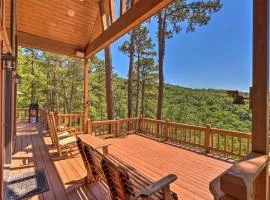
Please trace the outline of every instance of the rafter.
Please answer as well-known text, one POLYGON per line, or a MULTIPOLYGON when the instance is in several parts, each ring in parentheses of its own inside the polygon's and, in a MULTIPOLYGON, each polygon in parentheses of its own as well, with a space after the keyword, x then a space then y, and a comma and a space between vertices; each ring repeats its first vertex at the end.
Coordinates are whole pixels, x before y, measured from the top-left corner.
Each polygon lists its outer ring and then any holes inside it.
POLYGON ((18 32, 18 43, 19 45, 27 47, 31 47, 43 50, 52 52, 66 55, 71 56, 75 56, 76 50, 80 48, 70 44, 68 44, 54 40, 49 39, 47 38, 41 37, 27 33, 19 31, 18 32))
POLYGON ((91 58, 92 57, 99 51, 103 49, 122 36, 150 17, 158 12, 165 7, 170 4, 174 0, 137 0, 137 3, 136 3, 128 10, 113 23, 112 22, 111 26, 98 37, 90 43, 87 46, 85 50, 85 54, 87 58, 91 58))
POLYGON ((115 10, 115 5, 114 0, 109 0, 110 12, 111 23, 114 23, 116 19, 115 10))
POLYGON ((102 24, 102 29, 104 32, 107 28, 107 17, 105 11, 105 9, 104 0, 101 0, 99 3, 100 13, 102 24))
POLYGON ((120 15, 123 15, 126 11, 126 0, 121 0, 120 5, 120 15))

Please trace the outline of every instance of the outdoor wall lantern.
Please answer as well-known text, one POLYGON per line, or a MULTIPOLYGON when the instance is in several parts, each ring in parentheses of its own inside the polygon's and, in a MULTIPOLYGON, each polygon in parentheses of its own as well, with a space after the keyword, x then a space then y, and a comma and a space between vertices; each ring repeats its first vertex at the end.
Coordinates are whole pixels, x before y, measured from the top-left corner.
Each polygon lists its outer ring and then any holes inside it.
POLYGON ((15 84, 20 84, 21 82, 21 76, 20 76, 17 74, 14 76, 15 84))
POLYGON ((16 57, 11 54, 12 53, 6 53, 8 54, 3 54, 2 57, 2 68, 8 70, 16 70, 16 57))

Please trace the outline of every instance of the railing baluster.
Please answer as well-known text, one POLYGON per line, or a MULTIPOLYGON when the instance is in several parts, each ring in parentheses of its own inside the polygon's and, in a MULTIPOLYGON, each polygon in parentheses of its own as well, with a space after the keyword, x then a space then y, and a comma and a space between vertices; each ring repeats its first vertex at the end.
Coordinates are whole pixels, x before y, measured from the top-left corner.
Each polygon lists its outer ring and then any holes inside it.
POLYGON ((239 149, 240 147, 239 152, 239 156, 243 155, 242 154, 242 140, 243 139, 239 138, 240 142, 239 140, 239 149))
POLYGON ((225 154, 227 151, 227 138, 225 134, 224 136, 224 148, 225 154))
POLYGON ((217 136, 218 136, 217 149, 218 150, 220 150, 220 132, 218 132, 217 136))
POLYGON ((232 156, 234 153, 234 141, 233 143, 234 138, 232 134, 232 139, 231 144, 232 142, 231 152, 232 156))

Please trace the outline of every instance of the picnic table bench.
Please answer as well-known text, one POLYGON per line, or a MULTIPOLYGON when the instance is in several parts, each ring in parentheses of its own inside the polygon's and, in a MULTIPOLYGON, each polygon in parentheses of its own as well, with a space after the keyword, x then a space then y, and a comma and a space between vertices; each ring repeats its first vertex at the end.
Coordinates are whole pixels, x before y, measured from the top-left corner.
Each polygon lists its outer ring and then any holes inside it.
POLYGON ((115 156, 111 154, 109 154, 108 149, 109 143, 102 139, 89 135, 79 135, 77 139, 77 144, 85 166, 87 170, 87 181, 101 181, 107 184, 111 196, 113 200, 118 199, 122 200, 141 199, 150 200, 148 199, 159 200, 174 200, 178 199, 177 194, 171 191, 170 184, 177 179, 176 175, 171 174, 155 182, 149 178, 115 156), (101 152, 97 150, 99 148, 105 148, 108 150, 101 152))

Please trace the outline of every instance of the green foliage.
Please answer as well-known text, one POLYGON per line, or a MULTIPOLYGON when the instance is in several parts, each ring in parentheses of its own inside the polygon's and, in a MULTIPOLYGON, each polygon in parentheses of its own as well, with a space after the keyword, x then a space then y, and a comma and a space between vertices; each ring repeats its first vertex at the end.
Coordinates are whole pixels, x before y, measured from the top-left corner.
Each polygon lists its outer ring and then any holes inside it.
MULTIPOLYGON (((24 93, 18 96, 18 107, 26 107, 32 102, 37 102, 42 106, 59 112, 76 113, 83 111, 83 64, 82 60, 40 51, 32 49, 23 49, 19 48, 19 73, 22 78, 22 82, 18 87, 18 91, 24 93)), ((236 105, 232 103, 233 99, 228 96, 226 91, 222 90, 191 89, 173 85, 165 84, 163 119, 168 119, 174 121, 188 124, 201 125, 212 124, 213 127, 247 132, 251 132, 251 113, 248 108, 248 104, 242 105, 236 105)), ((89 117, 93 120, 107 120, 105 90, 105 65, 103 60, 95 57, 89 64, 89 117)), ((146 57, 140 59, 140 87, 139 106, 140 114, 143 106, 145 117, 155 118, 156 111, 158 84, 158 73, 157 68, 152 57, 146 57), (144 91, 142 94, 142 87, 144 83, 144 91)), ((127 80, 114 74, 113 79, 114 103, 116 116, 122 118, 127 117, 127 80)), ((138 63, 136 61, 134 69, 134 76, 136 76, 136 67, 138 63)), ((136 86, 136 81, 133 81, 133 85, 136 86)), ((133 106, 134 107, 136 98, 134 98, 133 106)), ((247 92, 244 96, 248 96, 247 92)))
POLYGON ((251 113, 249 109, 248 104, 242 105, 237 105, 232 103, 232 98, 228 97, 227 93, 223 90, 201 89, 194 89, 184 88, 167 84, 165 87, 164 106, 164 118, 178 122, 189 124, 202 125, 210 124, 214 127, 225 129, 249 132, 251 131, 251 113))

